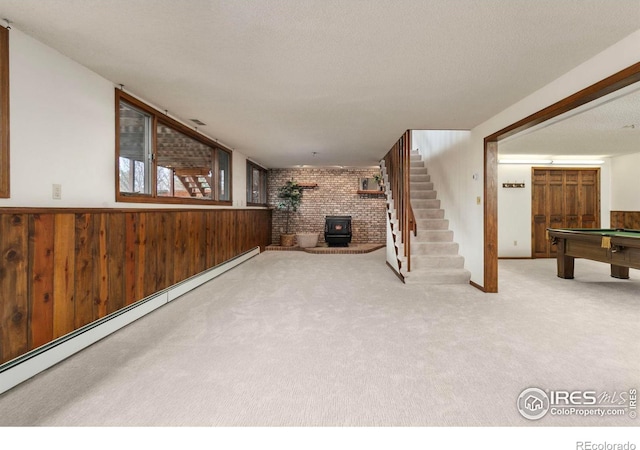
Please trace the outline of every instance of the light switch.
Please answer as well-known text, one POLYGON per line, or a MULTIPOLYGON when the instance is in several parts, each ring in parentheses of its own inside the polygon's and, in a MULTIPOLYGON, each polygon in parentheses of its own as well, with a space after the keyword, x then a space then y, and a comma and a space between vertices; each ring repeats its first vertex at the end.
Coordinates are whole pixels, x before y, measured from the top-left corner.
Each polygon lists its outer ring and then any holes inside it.
POLYGON ((481 197, 479 196, 477 196, 476 201, 477 205, 480 205, 481 203, 481 197))
POLYGON ((60 184, 53 184, 52 187, 52 198, 55 199, 60 200, 62 197, 62 185, 60 184))

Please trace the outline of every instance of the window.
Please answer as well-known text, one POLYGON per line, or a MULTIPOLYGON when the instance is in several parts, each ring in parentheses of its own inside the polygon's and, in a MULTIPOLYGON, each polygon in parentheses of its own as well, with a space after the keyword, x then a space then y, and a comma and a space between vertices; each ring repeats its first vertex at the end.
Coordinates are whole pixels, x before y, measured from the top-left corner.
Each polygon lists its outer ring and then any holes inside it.
POLYGON ((145 113, 124 102, 120 102, 119 107, 120 124, 119 143, 119 184, 121 193, 150 194, 149 171, 152 156, 151 133, 151 115, 145 113))
POLYGON ((172 203, 220 203, 227 204, 231 202, 230 179, 231 154, 210 139, 196 132, 121 91, 116 89, 116 101, 118 106, 117 125, 117 147, 118 185, 117 200, 122 201, 172 203))
POLYGON ((211 199, 213 194, 212 187, 212 157, 214 149, 164 124, 158 124, 156 129, 157 141, 157 159, 156 182, 158 196, 186 198, 211 199))
POLYGON ((3 27, 0 27, 0 198, 9 198, 10 191, 9 174, 9 31, 3 27))
POLYGON ((231 178, 230 174, 231 164, 230 155, 227 153, 223 154, 220 154, 218 160, 218 177, 220 185, 219 186, 219 195, 221 200, 231 201, 230 182, 231 178))
POLYGON ((267 171, 263 168, 251 162, 247 161, 247 204, 254 205, 267 205, 267 171))

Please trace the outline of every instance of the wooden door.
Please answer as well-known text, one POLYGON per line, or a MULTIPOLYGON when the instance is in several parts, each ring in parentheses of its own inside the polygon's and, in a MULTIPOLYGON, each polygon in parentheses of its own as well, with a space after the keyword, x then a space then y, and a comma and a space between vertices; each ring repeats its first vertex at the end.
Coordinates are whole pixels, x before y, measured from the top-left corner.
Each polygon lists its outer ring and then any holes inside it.
POLYGON ((596 228, 600 226, 600 193, 599 182, 600 168, 583 169, 569 168, 564 169, 532 168, 532 254, 533 258, 555 257, 556 249, 551 245, 546 236, 546 228, 596 228))

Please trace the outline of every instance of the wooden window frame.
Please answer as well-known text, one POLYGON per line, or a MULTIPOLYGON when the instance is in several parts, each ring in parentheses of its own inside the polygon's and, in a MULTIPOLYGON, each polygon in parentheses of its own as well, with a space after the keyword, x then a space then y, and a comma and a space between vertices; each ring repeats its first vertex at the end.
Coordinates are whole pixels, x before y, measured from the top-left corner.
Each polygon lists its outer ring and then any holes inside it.
POLYGON ((248 160, 247 161, 246 171, 247 173, 247 179, 246 192, 247 196, 246 200, 248 206, 267 206, 268 204, 267 181, 268 171, 264 168, 248 160), (252 183, 253 179, 249 176, 253 171, 254 168, 260 172, 261 181, 260 186, 262 186, 262 180, 264 176, 264 189, 265 187, 264 197, 265 201, 262 203, 256 203, 251 201, 252 197, 252 183))
POLYGON ((9 113, 10 115, 9 100, 10 95, 9 88, 9 30, 0 26, 0 198, 10 198, 10 160, 9 149, 10 145, 9 130, 9 113))
POLYGON ((232 205, 232 175, 233 155, 231 151, 222 147, 214 141, 130 95, 120 89, 115 89, 115 190, 117 202, 144 203, 173 204, 223 205, 228 206, 232 205), (212 162, 212 199, 200 198, 170 197, 157 195, 157 130, 158 124, 164 125, 197 141, 213 149, 212 162), (151 116, 152 139, 151 148, 152 156, 150 193, 132 193, 120 192, 119 164, 120 150, 120 101, 127 103, 151 116), (219 151, 227 154, 229 158, 228 176, 229 200, 219 200, 220 190, 218 174, 219 170, 219 151))

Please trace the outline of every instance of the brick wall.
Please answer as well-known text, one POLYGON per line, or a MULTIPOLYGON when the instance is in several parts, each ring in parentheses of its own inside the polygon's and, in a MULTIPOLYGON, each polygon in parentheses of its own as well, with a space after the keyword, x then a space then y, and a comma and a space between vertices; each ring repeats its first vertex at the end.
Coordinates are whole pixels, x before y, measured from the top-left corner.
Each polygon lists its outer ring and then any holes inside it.
MULTIPOLYGON (((360 178, 370 178, 380 170, 373 168, 354 169, 294 168, 291 169, 269 169, 268 174, 268 201, 270 206, 274 206, 278 203, 277 194, 278 188, 290 180, 300 183, 316 183, 317 187, 310 189, 304 189, 301 206, 296 213, 291 213, 290 232, 319 232, 319 242, 324 242, 324 224, 326 215, 352 215, 352 243, 386 243, 386 201, 384 196, 357 194, 360 178)), ((281 232, 285 230, 286 214, 276 209, 273 213, 272 244, 279 244, 281 232)))

